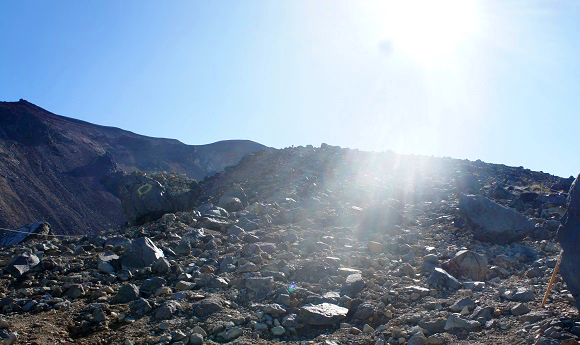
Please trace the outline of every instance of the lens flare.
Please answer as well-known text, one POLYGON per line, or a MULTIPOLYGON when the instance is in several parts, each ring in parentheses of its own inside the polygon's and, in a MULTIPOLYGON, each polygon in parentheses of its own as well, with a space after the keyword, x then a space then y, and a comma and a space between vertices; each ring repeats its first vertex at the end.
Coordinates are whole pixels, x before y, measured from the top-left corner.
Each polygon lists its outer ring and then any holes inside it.
POLYGON ((294 293, 296 288, 296 287, 295 283, 291 283, 288 289, 288 290, 290 293, 294 293))

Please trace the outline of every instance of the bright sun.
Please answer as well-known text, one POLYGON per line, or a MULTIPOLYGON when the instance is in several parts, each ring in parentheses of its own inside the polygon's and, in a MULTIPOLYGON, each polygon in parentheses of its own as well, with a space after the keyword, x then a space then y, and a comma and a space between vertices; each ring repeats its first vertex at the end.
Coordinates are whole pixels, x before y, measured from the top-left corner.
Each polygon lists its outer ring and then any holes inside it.
POLYGON ((436 1, 407 0, 403 1, 390 1, 381 3, 381 16, 384 21, 382 25, 385 37, 391 40, 395 50, 403 53, 414 59, 424 62, 445 58, 454 53, 458 46, 471 38, 477 32, 479 23, 477 2, 470 0, 442 0, 436 1))

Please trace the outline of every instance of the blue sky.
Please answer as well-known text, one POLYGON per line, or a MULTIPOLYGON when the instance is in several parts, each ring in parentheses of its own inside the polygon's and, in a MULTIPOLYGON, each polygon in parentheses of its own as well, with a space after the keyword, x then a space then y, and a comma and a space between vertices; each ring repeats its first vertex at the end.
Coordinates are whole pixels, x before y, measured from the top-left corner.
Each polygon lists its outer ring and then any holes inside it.
POLYGON ((4 1, 0 2, 0 99, 5 100, 24 98, 55 113, 152 136, 176 138, 187 144, 201 144, 227 139, 249 139, 274 147, 326 143, 350 148, 464 158, 524 167, 567 177, 580 172, 580 1, 379 1, 375 2, 327 1, 4 1))

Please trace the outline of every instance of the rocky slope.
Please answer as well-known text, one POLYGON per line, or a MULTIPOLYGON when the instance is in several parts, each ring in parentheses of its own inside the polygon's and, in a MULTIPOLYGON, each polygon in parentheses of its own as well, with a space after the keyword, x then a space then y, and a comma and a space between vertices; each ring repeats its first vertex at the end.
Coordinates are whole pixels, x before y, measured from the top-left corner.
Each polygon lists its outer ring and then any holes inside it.
POLYGON ((221 170, 227 166, 235 164, 246 154, 260 150, 265 146, 249 141, 227 141, 198 146, 186 145, 176 140, 147 137, 117 128, 101 126, 53 114, 22 99, 18 102, 0 102, 0 203, 0 227, 15 229, 24 224, 42 220, 47 221, 62 233, 93 233, 125 222, 119 200, 105 189, 100 182, 102 176, 118 168, 128 172, 138 170, 144 172, 164 171, 183 174, 198 180, 221 170))
POLYGON ((16 340, 24 343, 127 344, 267 344, 283 342, 298 344, 577 344, 580 334, 578 311, 564 281, 558 275, 545 308, 540 305, 560 249, 555 234, 565 209, 570 181, 520 168, 476 162, 367 153, 326 146, 319 148, 296 148, 251 154, 235 166, 201 183, 204 202, 195 211, 166 214, 159 220, 119 231, 78 238, 39 237, 2 250, 0 335, 9 343, 16 340))

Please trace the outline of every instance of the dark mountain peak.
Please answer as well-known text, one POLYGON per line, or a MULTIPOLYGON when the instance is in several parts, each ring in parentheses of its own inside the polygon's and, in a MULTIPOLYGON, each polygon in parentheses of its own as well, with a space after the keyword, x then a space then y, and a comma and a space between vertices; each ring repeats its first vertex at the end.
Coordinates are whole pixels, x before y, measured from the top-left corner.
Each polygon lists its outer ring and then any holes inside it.
POLYGON ((179 140, 148 137, 118 128, 103 126, 54 114, 21 98, 19 102, 0 102, 0 193, 4 196, 0 203, 0 226, 13 228, 42 219, 51 223, 57 231, 90 232, 121 224, 124 220, 119 200, 105 189, 100 182, 102 176, 113 171, 167 172, 184 174, 193 179, 200 180, 238 162, 246 154, 267 148, 263 145, 247 140, 232 140, 199 146, 182 144, 179 140))

